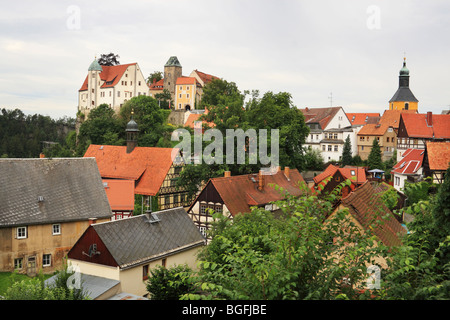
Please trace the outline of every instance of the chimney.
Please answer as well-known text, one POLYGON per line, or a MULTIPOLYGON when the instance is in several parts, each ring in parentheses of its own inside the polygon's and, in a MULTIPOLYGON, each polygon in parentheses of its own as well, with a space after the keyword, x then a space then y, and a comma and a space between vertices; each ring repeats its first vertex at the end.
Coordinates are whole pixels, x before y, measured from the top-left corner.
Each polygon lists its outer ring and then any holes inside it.
POLYGON ((44 153, 40 153, 40 158, 45 158, 45 154, 44 153))
POLYGON ((284 172, 287 179, 290 180, 290 169, 289 167, 285 167, 285 168, 284 172))
POLYGON ((277 173, 281 171, 281 166, 277 166, 277 173))
POLYGON ((224 173, 224 177, 230 177, 231 176, 231 172, 229 171, 225 171, 224 173))
POLYGON ((433 124, 432 123, 432 112, 428 111, 426 117, 427 124, 430 128, 433 124))
POLYGON ((262 174, 262 170, 260 170, 258 174, 258 189, 259 191, 263 191, 264 189, 264 175, 262 174))

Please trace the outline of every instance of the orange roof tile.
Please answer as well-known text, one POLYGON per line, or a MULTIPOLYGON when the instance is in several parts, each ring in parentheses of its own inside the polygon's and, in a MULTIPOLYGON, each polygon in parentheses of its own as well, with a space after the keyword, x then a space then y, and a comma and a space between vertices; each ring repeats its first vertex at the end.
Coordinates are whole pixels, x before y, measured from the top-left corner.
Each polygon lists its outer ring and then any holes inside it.
POLYGON ((209 74, 207 74, 203 72, 199 71, 196 69, 195 71, 196 73, 203 82, 205 85, 213 80, 217 79, 221 79, 217 77, 209 74))
POLYGON ((341 203, 348 208, 349 212, 362 226, 367 231, 374 222, 382 223, 373 229, 374 234, 387 246, 395 246, 401 244, 401 236, 406 233, 406 229, 402 227, 400 223, 395 218, 390 210, 385 205, 381 198, 381 194, 377 193, 369 181, 367 181, 360 187, 351 192, 348 196, 341 199, 341 203), (383 218, 384 214, 388 217, 383 218))
POLYGON ((401 120, 403 123, 407 133, 408 137, 413 138, 419 138, 442 139, 450 139, 450 114, 431 114, 431 125, 428 124, 427 119, 427 114, 401 114, 401 120))
POLYGON ((95 145, 91 144, 83 157, 95 157, 102 178, 108 178, 134 180, 136 182, 135 189, 135 194, 148 195, 153 196, 157 194, 173 162, 172 157, 172 151, 178 152, 178 149, 166 148, 142 147, 137 147, 130 153, 126 153, 126 146, 95 145))
POLYGON ((348 167, 340 168, 331 164, 324 170, 324 171, 315 177, 313 179, 316 184, 320 183, 327 178, 333 176, 338 170, 346 179, 350 179, 353 184, 361 184, 368 180, 366 179, 365 169, 361 167, 348 167))
POLYGON ((200 85, 200 84, 195 77, 187 77, 181 76, 183 77, 178 77, 176 81, 176 85, 191 84, 195 84, 200 85))
POLYGON ((150 84, 149 85, 150 90, 162 90, 164 86, 164 79, 162 79, 156 82, 154 82, 150 84))
POLYGON ((352 125, 364 125, 366 124, 368 119, 372 117, 380 117, 380 114, 378 113, 346 113, 348 119, 352 125))
MULTIPOLYGON (((282 170, 274 174, 263 176, 264 186, 262 191, 258 190, 258 174, 251 174, 235 176, 214 178, 210 180, 204 188, 201 193, 207 192, 209 185, 215 188, 229 211, 234 216, 240 213, 246 213, 251 212, 250 206, 258 206, 267 204, 271 202, 284 199, 285 197, 281 192, 276 190, 275 187, 277 185, 285 189, 290 195, 299 196, 304 192, 299 188, 298 184, 305 181, 297 169, 289 169, 289 175, 290 179, 286 179, 285 170, 282 170)), ((193 207, 196 201, 194 202, 189 210, 193 207)), ((201 196, 200 194, 197 198, 201 196)))
POLYGON ((357 135, 369 135, 380 136, 384 135, 389 126, 384 124, 366 124, 366 125, 362 127, 359 131, 357 135))
POLYGON ((426 142, 426 152, 428 160, 428 163, 430 170, 445 170, 449 167, 450 157, 450 142, 426 142))
POLYGON ((134 193, 135 181, 131 180, 109 179, 102 179, 105 189, 112 211, 132 211, 134 208, 134 193))
POLYGON ((413 114, 417 113, 417 110, 385 110, 379 121, 380 124, 384 124, 385 125, 390 126, 396 129, 399 127, 401 114, 413 114))
MULTIPOLYGON (((136 63, 130 63, 132 64, 127 64, 112 66, 101 66, 103 70, 100 74, 100 78, 104 82, 101 87, 102 88, 106 88, 113 87, 119 82, 127 68, 132 65, 136 65, 136 63)), ((79 90, 80 91, 84 91, 88 89, 88 76, 86 76, 85 80, 82 86, 79 90)))

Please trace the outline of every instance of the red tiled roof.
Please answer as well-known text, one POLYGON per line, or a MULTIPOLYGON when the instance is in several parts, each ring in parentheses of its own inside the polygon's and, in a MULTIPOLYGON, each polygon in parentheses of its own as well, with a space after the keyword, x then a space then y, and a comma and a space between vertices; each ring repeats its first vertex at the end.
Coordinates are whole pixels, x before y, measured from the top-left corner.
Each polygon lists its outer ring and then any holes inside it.
POLYGON ((134 195, 135 181, 131 180, 109 179, 102 179, 105 189, 112 211, 130 211, 134 210, 134 195))
POLYGON ((445 171, 449 167, 450 157, 450 142, 426 142, 426 152, 428 160, 428 163, 430 170, 441 170, 445 171))
POLYGON ((432 120, 431 126, 427 124, 427 114, 406 114, 402 113, 401 118, 407 133, 408 137, 413 138, 419 138, 450 139, 450 115, 442 114, 432 114, 431 118, 432 120))
POLYGON ((324 171, 315 177, 313 179, 316 184, 318 184, 327 178, 334 175, 338 170, 346 179, 350 179, 353 184, 361 184, 367 181, 365 172, 364 168, 360 167, 348 167, 340 168, 331 164, 324 170, 324 171))
POLYGON ((183 77, 178 77, 176 81, 176 85, 193 84, 195 84, 200 85, 200 84, 195 77, 187 77, 181 76, 183 77))
MULTIPOLYGON (((199 120, 199 119, 203 114, 197 114, 191 113, 188 117, 184 125, 184 126, 189 127, 193 129, 194 127, 194 122, 196 121, 200 121, 205 122, 208 126, 209 127, 214 127, 215 125, 214 123, 206 122, 203 120, 199 120)), ((204 114, 206 114, 208 113, 208 111, 206 108, 204 114)))
POLYGON ((380 124, 384 124, 385 125, 390 126, 396 129, 399 127, 401 114, 406 114, 404 113, 412 114, 416 114, 418 110, 385 110, 379 121, 380 124))
POLYGON ((367 181, 360 187, 351 192, 348 196, 341 199, 341 203, 347 208, 352 216, 360 223, 365 230, 371 229, 371 226, 374 222, 382 224, 372 229, 374 233, 386 246, 395 246, 401 244, 401 235, 406 234, 406 229, 402 227, 400 223, 396 220, 391 211, 385 205, 381 198, 381 194, 377 193, 369 181, 367 181), (382 217, 387 214, 387 218, 382 218, 382 217))
POLYGON ((384 135, 389 126, 384 124, 366 124, 366 125, 362 127, 359 131, 357 135, 365 135, 363 136, 369 135, 380 136, 384 135))
POLYGON ((321 127, 321 129, 325 129, 329 122, 337 113, 341 108, 342 107, 329 107, 327 108, 308 108, 300 109, 300 110, 303 114, 305 117, 305 123, 319 123, 321 127))
POLYGON ((150 90, 159 90, 163 89, 164 85, 164 79, 162 79, 158 81, 150 84, 149 85, 150 90))
POLYGON ((221 79, 217 77, 212 75, 201 72, 197 70, 195 70, 196 73, 203 82, 205 85, 213 80, 217 79, 221 79))
POLYGON ((372 117, 380 117, 380 114, 378 113, 348 113, 346 114, 348 119, 352 125, 364 125, 367 123, 366 120, 372 117))
POLYGON ((95 157, 102 178, 108 178, 132 180, 136 181, 135 190, 135 194, 148 195, 153 196, 157 194, 173 162, 172 157, 172 151, 177 152, 177 149, 167 148, 145 147, 137 147, 130 153, 126 153, 126 146, 95 145, 91 144, 83 157, 95 157))
MULTIPOLYGON (((112 66, 101 66, 103 70, 99 75, 100 75, 100 79, 104 82, 101 87, 102 88, 106 88, 113 87, 119 82, 127 68, 132 65, 136 65, 136 63, 130 63, 132 64, 127 64, 112 66), (111 83, 109 84, 106 83, 111 83)), ((80 91, 84 91, 88 89, 88 76, 86 76, 85 80, 82 86, 79 90, 80 91)))
MULTIPOLYGON (((215 188, 233 217, 239 213, 246 213, 251 212, 250 206, 257 206, 267 204, 273 201, 281 200, 285 198, 283 194, 275 189, 276 184, 281 187, 292 196, 300 196, 303 192, 298 185, 305 181, 297 169, 289 169, 289 179, 285 176, 285 169, 271 175, 263 175, 264 186, 262 191, 258 190, 258 174, 253 174, 225 177, 212 178, 205 187, 202 192, 207 192, 205 191, 211 183, 215 188)), ((191 207, 195 204, 195 200, 191 207)))
POLYGON ((407 149, 403 155, 403 159, 393 166, 391 173, 408 174, 414 174, 421 168, 423 164, 424 150, 422 149, 407 149))

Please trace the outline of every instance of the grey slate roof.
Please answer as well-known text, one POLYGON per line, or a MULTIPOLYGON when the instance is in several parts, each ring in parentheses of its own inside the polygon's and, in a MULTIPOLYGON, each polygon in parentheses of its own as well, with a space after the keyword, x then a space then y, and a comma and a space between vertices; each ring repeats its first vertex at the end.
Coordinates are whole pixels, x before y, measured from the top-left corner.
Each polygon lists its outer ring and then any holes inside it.
MULTIPOLYGON (((85 274, 81 273, 80 276, 81 287, 82 287, 84 293, 89 296, 89 298, 94 300, 109 290, 113 288, 118 285, 120 281, 112 279, 85 274)), ((55 275, 44 281, 46 287, 52 287, 55 283, 57 275, 55 275)))
POLYGON ((44 158, 42 159, 0 159, 0 227, 6 227, 24 225, 57 223, 86 220, 90 218, 107 218, 112 216, 111 210, 96 162, 94 158, 44 158), (43 201, 38 202, 38 197, 43 197, 43 201))
POLYGON ((182 207, 165 210, 153 213, 159 218, 159 222, 150 223, 147 215, 141 215, 125 219, 95 224, 92 226, 119 266, 124 269, 147 262, 186 248, 203 245, 205 240, 203 236, 182 207))
POLYGON ((394 95, 389 102, 401 101, 412 102, 419 102, 413 94, 409 87, 399 87, 395 94, 394 95))

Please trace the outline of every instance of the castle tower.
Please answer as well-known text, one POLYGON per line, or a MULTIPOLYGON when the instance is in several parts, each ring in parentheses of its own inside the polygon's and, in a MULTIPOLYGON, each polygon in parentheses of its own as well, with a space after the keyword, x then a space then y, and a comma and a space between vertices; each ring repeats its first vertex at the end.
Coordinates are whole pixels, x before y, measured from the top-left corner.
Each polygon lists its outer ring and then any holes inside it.
POLYGON ((389 110, 418 110, 418 101, 415 97, 411 91, 409 87, 409 70, 406 66, 406 58, 404 58, 403 66, 399 73, 399 88, 389 102, 389 110))
POLYGON ((87 90, 88 98, 88 104, 90 108, 94 108, 97 107, 98 94, 99 90, 98 91, 98 86, 100 79, 100 74, 103 70, 101 66, 98 62, 96 58, 95 58, 93 62, 91 64, 88 69, 88 92, 87 90))
POLYGON ((137 145, 138 131, 139 133, 138 124, 134 121, 133 116, 134 112, 132 110, 131 114, 131 118, 126 127, 126 131, 127 147, 126 151, 127 153, 131 153, 137 145))
POLYGON ((171 95, 173 101, 175 101, 175 90, 177 78, 178 78, 182 76, 182 67, 179 61, 176 56, 171 56, 167 62, 164 67, 164 89, 168 89, 171 95))

